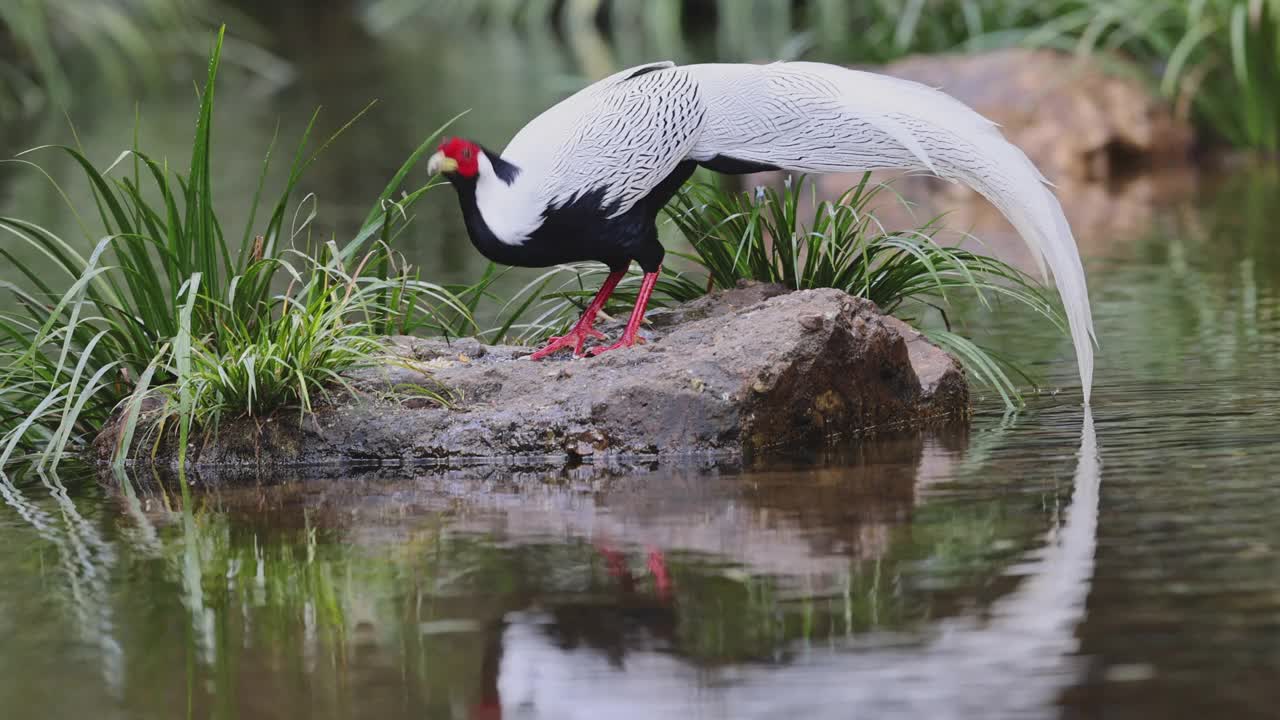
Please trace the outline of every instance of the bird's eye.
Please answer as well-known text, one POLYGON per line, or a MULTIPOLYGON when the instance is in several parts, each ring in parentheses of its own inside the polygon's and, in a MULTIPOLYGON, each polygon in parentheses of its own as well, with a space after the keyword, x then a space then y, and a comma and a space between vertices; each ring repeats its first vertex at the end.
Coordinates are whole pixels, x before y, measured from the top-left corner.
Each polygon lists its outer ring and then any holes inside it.
POLYGON ((467 148, 462 151, 463 158, 468 160, 472 158, 473 152, 470 148, 467 148))

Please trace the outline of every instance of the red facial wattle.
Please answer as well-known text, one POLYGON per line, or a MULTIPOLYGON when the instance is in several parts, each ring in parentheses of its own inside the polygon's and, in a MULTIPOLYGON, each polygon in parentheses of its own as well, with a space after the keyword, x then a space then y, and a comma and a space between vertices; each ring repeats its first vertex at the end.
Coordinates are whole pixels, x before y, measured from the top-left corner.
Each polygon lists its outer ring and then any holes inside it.
POLYGON ((453 137, 445 140, 439 147, 439 151, 446 157, 454 161, 457 167, 457 174, 468 178, 476 176, 479 170, 479 162, 480 148, 473 143, 461 138, 453 137))

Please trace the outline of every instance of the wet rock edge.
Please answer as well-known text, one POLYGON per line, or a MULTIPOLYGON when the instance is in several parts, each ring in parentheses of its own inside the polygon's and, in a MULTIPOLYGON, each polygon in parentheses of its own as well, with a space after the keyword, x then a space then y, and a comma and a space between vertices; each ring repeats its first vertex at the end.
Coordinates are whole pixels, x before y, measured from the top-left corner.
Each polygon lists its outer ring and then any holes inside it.
MULTIPOLYGON (((494 464, 547 467, 659 460, 712 465, 741 458, 818 447, 861 435, 967 421, 970 414, 968 386, 959 363, 902 321, 880 313, 873 303, 832 289, 789 292, 777 285, 749 284, 672 308, 650 312, 645 345, 591 359, 528 362, 529 348, 403 337, 388 338, 388 362, 350 374, 358 395, 339 394, 300 422, 297 412, 225 421, 216 429, 194 433, 187 452, 189 468, 342 467, 407 464, 461 466, 494 464)), ((130 454, 132 465, 174 469, 178 460, 176 434, 156 428, 144 414, 130 454)), ((105 466, 119 442, 120 421, 104 428, 94 445, 94 459, 105 466)), ((615 336, 619 328, 605 324, 601 330, 615 336)))

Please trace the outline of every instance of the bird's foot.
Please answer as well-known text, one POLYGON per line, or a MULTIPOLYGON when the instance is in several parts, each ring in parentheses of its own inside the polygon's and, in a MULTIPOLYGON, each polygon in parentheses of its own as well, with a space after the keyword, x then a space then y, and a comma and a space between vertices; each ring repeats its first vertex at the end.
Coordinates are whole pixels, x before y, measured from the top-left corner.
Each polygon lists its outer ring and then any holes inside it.
POLYGON ((584 356, 583 349, 585 342, 589 339, 604 339, 604 335, 590 326, 579 323, 564 336, 551 337, 547 345, 530 356, 531 360, 537 361, 566 348, 572 348, 575 356, 584 356))
POLYGON ((592 348, 591 355, 596 356, 609 351, 633 346, 637 343, 644 343, 643 339, 638 337, 639 328, 643 321, 644 312, 658 279, 659 271, 645 273, 634 307, 620 340, 615 344, 605 347, 592 348))
POLYGON ((598 346, 591 349, 589 353, 593 356, 597 356, 603 353, 614 350, 631 347, 637 344, 644 344, 646 340, 635 335, 624 334, 623 337, 617 342, 611 345, 605 346, 598 346))

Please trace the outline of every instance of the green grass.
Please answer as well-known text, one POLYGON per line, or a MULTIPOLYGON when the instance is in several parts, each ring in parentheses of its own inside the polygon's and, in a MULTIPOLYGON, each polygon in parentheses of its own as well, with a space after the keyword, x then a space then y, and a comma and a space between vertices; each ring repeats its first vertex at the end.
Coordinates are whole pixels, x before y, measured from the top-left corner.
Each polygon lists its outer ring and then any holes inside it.
MULTIPOLYGON (((942 228, 936 218, 910 231, 886 231, 875 218, 874 204, 886 187, 869 182, 869 174, 835 201, 818 201, 816 191, 801 178, 780 190, 734 191, 703 183, 689 183, 666 209, 666 215, 688 240, 690 252, 670 252, 650 307, 662 307, 695 299, 713 290, 734 288, 742 279, 774 283, 793 289, 833 288, 874 301, 882 310, 924 327, 925 334, 960 358, 971 374, 997 392, 1010 409, 1022 404, 1022 397, 1010 373, 1030 381, 1016 366, 952 331, 950 317, 955 298, 969 298, 986 307, 1001 299, 1032 309, 1065 332, 1061 316, 1035 280, 1013 266, 989 256, 941 244, 935 238, 942 228), (940 317, 944 327, 929 328, 925 316, 940 317)), ((536 342, 566 330, 602 281, 606 270, 586 263, 551 269, 528 284, 502 308, 500 326, 487 332, 490 341, 536 342)), ((604 312, 625 317, 637 294, 640 276, 633 273, 622 281, 604 312)))
POLYGON ((885 231, 873 213, 873 204, 887 186, 871 183, 867 173, 858 184, 833 201, 817 199, 816 189, 807 194, 813 211, 805 214, 806 178, 787 182, 785 189, 763 188, 754 192, 728 191, 706 184, 693 184, 680 193, 666 214, 691 243, 693 253, 682 256, 707 269, 711 287, 727 289, 744 279, 778 283, 793 289, 834 288, 874 301, 884 312, 895 313, 910 299, 940 307, 947 302, 947 291, 957 289, 1003 293, 1048 314, 1048 304, 1023 273, 996 259, 936 243, 935 236, 942 228, 935 218, 910 231, 885 231))
POLYGON ((18 308, 0 314, 0 467, 15 454, 39 453, 43 462, 57 463, 67 449, 83 446, 122 403, 128 409, 123 448, 127 448, 146 397, 161 400, 160 418, 176 417, 183 437, 194 423, 215 423, 226 413, 264 414, 288 408, 309 411, 317 395, 341 384, 340 373, 380 355, 379 335, 418 326, 464 325, 469 311, 449 290, 420 280, 390 247, 413 204, 432 184, 390 201, 418 160, 431 148, 439 130, 416 150, 376 200, 357 236, 344 244, 312 241, 308 227, 315 211, 306 200, 294 200, 299 181, 320 152, 351 124, 313 149, 314 115, 293 155, 287 180, 269 205, 263 202, 265 181, 275 154, 275 143, 267 152, 250 211, 233 229, 216 210, 212 187, 212 120, 223 35, 218 32, 202 93, 189 169, 183 174, 134 147, 101 171, 75 146, 40 148, 13 161, 39 169, 30 158, 39 152, 65 153, 75 160, 90 184, 97 221, 91 224, 68 198, 68 208, 86 229, 86 244, 64 239, 29 220, 0 216, 0 229, 7 237, 0 254, 27 282, 3 287, 18 308), (26 264, 6 245, 15 242, 38 254, 39 265, 26 264), (320 245, 322 261, 296 244, 320 245))
POLYGON ((293 251, 276 261, 296 286, 291 292, 276 295, 256 307, 256 316, 230 324, 220 333, 203 337, 190 334, 190 347, 175 348, 175 359, 188 355, 189 363, 176 373, 178 381, 161 392, 170 419, 189 417, 194 424, 215 428, 225 415, 260 415, 286 408, 296 409, 301 417, 312 410, 317 398, 329 399, 335 390, 354 392, 342 372, 375 363, 387 356, 381 338, 387 333, 389 321, 394 329, 418 311, 413 294, 427 291, 420 282, 404 275, 389 278, 367 272, 372 261, 387 254, 382 246, 345 261, 335 243, 324 246, 325 261, 312 259, 308 253, 293 251))
POLYGON ((1193 108, 1201 123, 1232 143, 1274 152, 1280 149, 1280 17, 1280 0, 1074 0, 1051 3, 1053 14, 1044 16, 1038 27, 1028 29, 1020 41, 1025 43, 1058 45, 1086 52, 1117 51, 1136 60, 1140 66, 1155 69, 1161 91, 1178 105, 1193 108))

